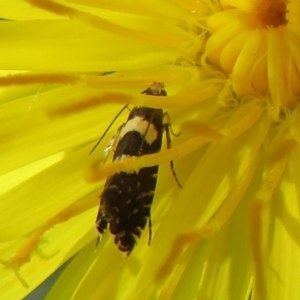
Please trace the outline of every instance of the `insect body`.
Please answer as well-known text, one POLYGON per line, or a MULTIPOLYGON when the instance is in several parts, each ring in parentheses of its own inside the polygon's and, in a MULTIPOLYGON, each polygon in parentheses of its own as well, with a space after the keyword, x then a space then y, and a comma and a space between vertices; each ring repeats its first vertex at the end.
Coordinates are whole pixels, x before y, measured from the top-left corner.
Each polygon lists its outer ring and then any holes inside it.
MULTIPOLYGON (((109 227, 111 233, 115 236, 114 240, 120 250, 129 254, 133 250, 137 238, 139 238, 148 221, 151 226, 150 212, 155 190, 158 170, 158 166, 149 167, 143 168, 136 172, 120 172, 108 178, 105 185, 101 198, 100 206, 96 222, 97 229, 101 235, 109 227)), ((162 109, 154 109, 146 107, 136 107, 130 113, 126 123, 119 130, 119 140, 114 154, 113 161, 122 160, 134 156, 139 156, 159 152, 162 145, 162 137, 164 128, 169 134, 169 124, 163 124, 164 114, 162 109)), ((154 82, 149 88, 142 92, 147 95, 166 96, 163 83, 154 82)))

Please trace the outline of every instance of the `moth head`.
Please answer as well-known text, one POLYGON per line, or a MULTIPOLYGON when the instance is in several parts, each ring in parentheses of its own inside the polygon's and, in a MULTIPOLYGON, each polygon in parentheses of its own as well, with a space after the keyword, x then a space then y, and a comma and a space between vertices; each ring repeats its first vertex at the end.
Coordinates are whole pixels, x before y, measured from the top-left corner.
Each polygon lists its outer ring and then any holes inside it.
POLYGON ((151 88, 153 94, 156 95, 160 95, 164 89, 164 82, 158 82, 154 81, 151 86, 150 88, 151 88))

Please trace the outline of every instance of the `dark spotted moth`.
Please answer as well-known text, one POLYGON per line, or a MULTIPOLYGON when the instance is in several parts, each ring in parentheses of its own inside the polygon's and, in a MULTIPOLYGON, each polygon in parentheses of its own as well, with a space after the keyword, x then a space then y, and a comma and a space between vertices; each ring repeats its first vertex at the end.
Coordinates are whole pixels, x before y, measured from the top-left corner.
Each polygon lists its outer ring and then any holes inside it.
MULTIPOLYGON (((98 232, 102 235, 108 227, 111 233, 115 236, 114 240, 120 251, 125 252, 129 255, 136 243, 137 238, 139 238, 148 221, 151 236, 151 228, 150 211, 155 191, 158 171, 158 166, 141 168, 138 172, 120 172, 108 178, 101 196, 100 206, 96 221, 96 225, 98 232)), ((162 109, 154 109, 146 107, 135 107, 130 113, 126 123, 119 129, 118 138, 118 143, 113 157, 113 161, 123 160, 129 157, 155 153, 160 151, 162 144, 162 140, 163 130, 166 130, 167 138, 170 141, 170 136, 169 123, 163 124, 164 114, 162 109)), ((142 94, 157 96, 166 96, 167 94, 164 88, 164 84, 160 82, 153 82, 142 94)))

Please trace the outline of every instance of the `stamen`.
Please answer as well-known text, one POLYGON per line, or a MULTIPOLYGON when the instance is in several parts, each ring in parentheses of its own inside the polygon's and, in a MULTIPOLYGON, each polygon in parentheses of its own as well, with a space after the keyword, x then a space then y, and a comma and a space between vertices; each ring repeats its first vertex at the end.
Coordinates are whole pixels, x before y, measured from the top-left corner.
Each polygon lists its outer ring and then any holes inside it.
POLYGON ((9 75, 5 77, 0 77, 0 86, 22 85, 39 84, 57 84, 55 83, 64 84, 69 84, 73 85, 82 82, 82 77, 78 75, 60 74, 59 73, 55 74, 33 74, 24 73, 20 74, 17 74, 9 75))
POLYGON ((171 36, 161 36, 130 29, 116 24, 98 16, 90 13, 86 13, 82 11, 76 9, 50 0, 25 0, 29 3, 37 7, 56 14, 69 17, 71 19, 76 19, 88 25, 101 30, 105 30, 116 34, 136 40, 147 42, 152 42, 156 44, 160 44, 169 46, 173 46, 177 47, 182 41, 178 38, 171 36))
POLYGON ((168 256, 166 260, 157 273, 156 278, 158 281, 161 278, 166 277, 172 269, 176 262, 179 256, 183 252, 185 247, 190 246, 190 245, 210 236, 219 231, 222 227, 229 219, 232 215, 239 203, 242 199, 248 187, 252 180, 254 173, 261 158, 258 154, 249 165, 249 166, 240 179, 237 181, 235 186, 228 197, 213 217, 205 224, 199 228, 189 232, 179 235, 173 243, 171 252, 168 256))
POLYGON ((127 104, 133 102, 133 98, 130 94, 120 93, 114 92, 116 93, 108 93, 100 94, 86 98, 81 101, 78 101, 69 105, 60 107, 49 112, 48 114, 52 117, 65 116, 76 113, 84 111, 88 109, 109 103, 114 103, 127 104))
POLYGON ((19 269, 26 263, 30 261, 31 256, 33 252, 37 247, 44 233, 60 223, 63 223, 76 216, 94 207, 99 203, 97 197, 98 191, 89 196, 71 205, 43 224, 36 230, 34 231, 22 246, 20 246, 15 255, 6 261, 4 260, 0 260, 0 263, 6 267, 12 268, 16 276, 22 284, 23 286, 28 287, 28 285, 19 273, 19 269))
POLYGON ((269 157, 270 157, 269 162, 265 170, 264 181, 252 204, 250 220, 251 224, 251 238, 255 272, 255 289, 262 299, 264 299, 267 292, 266 287, 265 272, 267 255, 266 251, 267 249, 266 242, 268 239, 269 224, 273 221, 268 220, 270 219, 271 202, 274 191, 280 181, 286 165, 287 158, 289 153, 296 143, 292 143, 291 141, 281 141, 274 148, 269 157), (284 151, 286 145, 291 145, 284 151), (281 156, 277 154, 281 152, 281 156))
POLYGON ((211 140, 214 140, 214 136, 200 136, 191 139, 186 142, 167 150, 162 151, 156 154, 144 155, 140 157, 131 157, 123 160, 115 161, 110 164, 106 164, 104 167, 101 162, 97 162, 90 167, 86 174, 85 179, 89 182, 95 182, 117 173, 122 172, 134 172, 142 168, 154 166, 158 165, 166 161, 173 160, 186 155, 196 150, 207 143, 211 140))

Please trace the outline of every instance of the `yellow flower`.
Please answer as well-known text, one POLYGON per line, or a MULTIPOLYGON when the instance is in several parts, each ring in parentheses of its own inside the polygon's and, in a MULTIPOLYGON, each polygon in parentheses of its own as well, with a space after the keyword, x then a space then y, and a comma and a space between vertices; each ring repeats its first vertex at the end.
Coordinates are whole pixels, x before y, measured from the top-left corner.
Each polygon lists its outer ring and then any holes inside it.
POLYGON ((300 78, 300 3, 295 0, 222 0, 82 1, 15 0, 2 5, 1 31, 2 91, 0 117, 1 164, 0 237, 1 287, 3 299, 18 299, 25 296, 62 264, 77 253, 49 294, 47 299, 248 299, 299 299, 299 236, 300 150, 298 144, 300 133, 299 86, 300 78), (145 231, 128 258, 117 249, 110 232, 104 234, 96 252, 95 218, 105 178, 117 172, 158 165, 160 169, 152 212, 153 235, 151 245, 147 245, 148 235, 145 231), (173 148, 154 154, 112 163, 103 163, 102 153, 113 133, 126 118, 126 113, 121 116, 92 155, 88 153, 123 105, 127 104, 166 109, 170 114, 174 131, 181 131, 181 136, 173 138, 173 148), (154 81, 164 81, 169 97, 152 97, 139 94, 154 81), (174 160, 175 168, 183 189, 179 189, 169 169, 168 160, 174 160))

